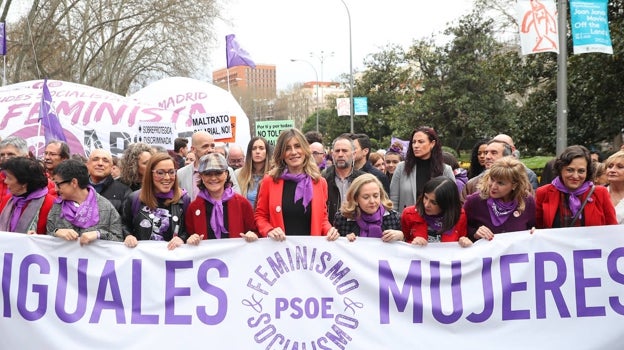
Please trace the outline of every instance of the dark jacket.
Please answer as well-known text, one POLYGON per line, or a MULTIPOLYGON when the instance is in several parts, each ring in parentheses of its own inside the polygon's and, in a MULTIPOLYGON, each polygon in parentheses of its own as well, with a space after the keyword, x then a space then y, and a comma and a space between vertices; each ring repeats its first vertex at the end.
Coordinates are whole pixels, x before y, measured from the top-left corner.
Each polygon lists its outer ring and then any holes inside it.
MULTIPOLYGON (((340 193, 336 184, 335 178, 336 174, 334 164, 323 171, 323 176, 326 180, 328 185, 328 194, 327 203, 328 217, 333 226, 333 223, 335 218, 335 214, 339 211, 341 203, 341 197, 340 193)), ((365 174, 365 172, 358 170, 353 169, 351 174, 347 177, 349 181, 349 184, 353 182, 354 179, 361 175, 365 174)))
POLYGON ((130 188, 118 180, 114 180, 110 174, 101 184, 92 185, 96 191, 98 193, 103 197, 109 200, 114 207, 121 216, 122 214, 123 206, 123 202, 132 192, 130 188))
MULTIPOLYGON (((150 211, 139 199, 140 189, 131 193, 128 197, 123 206, 122 225, 124 239, 128 235, 133 235, 139 240, 150 240, 152 236, 153 231, 159 228, 159 222, 155 221, 154 215, 150 215, 150 211)), ((167 209, 171 217, 169 227, 167 231, 163 233, 163 237, 164 241, 170 241, 176 233, 185 243, 188 237, 185 225, 185 214, 190 202, 189 196, 185 193, 177 203, 173 203, 166 207, 160 205, 159 208, 167 209)))
POLYGON ((378 180, 382 183, 383 187, 387 194, 391 193, 390 192, 390 183, 389 179, 384 173, 380 171, 371 164, 367 160, 364 166, 360 169, 359 170, 373 175, 378 178, 378 180))

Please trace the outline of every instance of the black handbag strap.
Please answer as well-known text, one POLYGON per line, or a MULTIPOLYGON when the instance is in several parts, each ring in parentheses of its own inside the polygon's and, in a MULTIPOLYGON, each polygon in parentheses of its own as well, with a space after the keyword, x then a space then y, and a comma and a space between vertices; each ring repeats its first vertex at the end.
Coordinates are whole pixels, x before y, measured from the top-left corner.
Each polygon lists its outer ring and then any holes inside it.
POLYGON ((571 222, 570 227, 573 227, 580 215, 589 199, 593 193, 595 188, 595 185, 591 187, 589 192, 587 196, 584 201, 583 201, 581 206, 576 214, 573 218, 571 222))

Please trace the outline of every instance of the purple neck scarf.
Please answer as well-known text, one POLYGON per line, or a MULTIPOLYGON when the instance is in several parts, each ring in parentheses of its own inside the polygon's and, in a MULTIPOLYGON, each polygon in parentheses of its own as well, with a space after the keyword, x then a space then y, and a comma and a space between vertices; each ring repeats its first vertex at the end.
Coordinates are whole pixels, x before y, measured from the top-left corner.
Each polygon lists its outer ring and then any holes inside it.
POLYGON ((210 219, 210 224, 213 231, 217 239, 221 239, 222 233, 228 233, 228 230, 224 227, 224 223, 223 202, 227 202, 229 200, 234 196, 234 192, 229 185, 224 191, 220 199, 216 199, 211 196, 206 189, 201 190, 197 196, 211 203, 213 207, 210 219))
POLYGON ((438 215, 430 215, 424 214, 423 216, 425 220, 427 223, 428 228, 436 232, 437 233, 441 233, 440 231, 442 228, 443 224, 442 219, 443 219, 443 215, 442 214, 438 215))
POLYGON ((308 204, 310 203, 313 195, 312 182, 310 176, 304 173, 298 174, 290 174, 286 168, 281 176, 282 179, 287 180, 295 181, 297 184, 295 192, 294 200, 295 204, 299 199, 303 198, 304 211, 307 211, 308 204))
POLYGON ((14 207, 10 221, 10 225, 9 228, 12 233, 15 229, 21 216, 23 208, 32 200, 35 199, 40 198, 48 194, 48 187, 43 187, 32 192, 26 196, 12 196, 13 206, 14 207))
POLYGON ((74 226, 81 228, 85 228, 92 227, 99 222, 99 209, 97 203, 96 193, 92 186, 87 186, 88 194, 86 200, 81 204, 77 204, 76 202, 69 200, 63 200, 60 196, 54 201, 61 204, 61 212, 60 217, 64 218, 74 226))
POLYGON ((504 202, 503 200, 499 199, 488 198, 487 201, 488 210, 490 215, 491 220, 494 226, 499 226, 506 222, 512 212, 516 209, 518 204, 517 199, 510 202, 504 202))
POLYGON ((155 197, 159 199, 172 199, 174 194, 174 193, 173 189, 166 193, 161 193, 159 192, 155 193, 155 197))
MULTIPOLYGON (((593 186, 593 182, 589 181, 584 182, 580 187, 573 191, 572 191, 565 186, 559 176, 552 180, 551 184, 559 191, 569 195, 569 208, 573 217, 574 217, 579 210, 581 206, 581 202, 579 197, 584 193, 592 186, 593 186)), ((580 214, 579 218, 583 216, 580 214)))
POLYGON ((385 213, 385 209, 383 205, 380 205, 378 210, 372 214, 367 214, 362 211, 360 216, 355 220, 360 229, 360 237, 368 237, 381 238, 383 230, 382 229, 382 224, 383 216, 385 213))

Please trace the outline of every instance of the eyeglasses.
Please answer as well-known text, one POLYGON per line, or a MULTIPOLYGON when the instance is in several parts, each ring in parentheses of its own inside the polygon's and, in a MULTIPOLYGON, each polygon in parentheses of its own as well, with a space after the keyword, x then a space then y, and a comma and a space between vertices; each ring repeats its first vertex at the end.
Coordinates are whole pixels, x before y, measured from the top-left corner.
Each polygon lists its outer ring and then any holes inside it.
POLYGON ((160 169, 158 170, 153 170, 152 173, 154 174, 154 178, 157 180, 163 179, 166 176, 164 175, 168 175, 172 178, 176 176, 176 171, 175 169, 165 170, 160 169))
POLYGON ((48 156, 53 157, 60 156, 60 153, 48 152, 44 152, 44 156, 48 156))
POLYGON ((312 152, 312 155, 315 156, 322 156, 325 154, 321 152, 312 152))
POLYGON ((201 173, 201 175, 208 177, 218 177, 224 174, 226 172, 222 170, 212 170, 210 171, 206 171, 201 173))
POLYGON ((61 185, 67 183, 71 182, 73 180, 63 180, 65 181, 55 182, 54 183, 57 188, 60 188, 61 185))

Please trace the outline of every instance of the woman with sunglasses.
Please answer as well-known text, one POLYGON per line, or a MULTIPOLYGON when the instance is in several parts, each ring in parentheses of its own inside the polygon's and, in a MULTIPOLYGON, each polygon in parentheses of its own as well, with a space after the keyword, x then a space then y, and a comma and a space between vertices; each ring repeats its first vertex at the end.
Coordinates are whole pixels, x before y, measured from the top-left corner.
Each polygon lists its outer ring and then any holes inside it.
POLYGON ((201 240, 242 237, 248 242, 255 242, 258 238, 253 209, 249 201, 241 195, 233 191, 227 161, 221 154, 211 153, 201 157, 198 169, 200 176, 198 184, 199 191, 197 197, 190 205, 185 218, 189 237, 186 243, 197 246, 201 240))
POLYGON ((184 216, 190 200, 185 191, 179 187, 173 158, 166 153, 155 153, 147 164, 141 188, 130 195, 124 204, 122 221, 123 225, 124 244, 132 249, 137 245, 139 240, 168 241, 167 249, 172 250, 186 242, 187 234, 184 222, 184 216))

